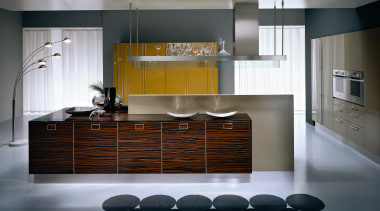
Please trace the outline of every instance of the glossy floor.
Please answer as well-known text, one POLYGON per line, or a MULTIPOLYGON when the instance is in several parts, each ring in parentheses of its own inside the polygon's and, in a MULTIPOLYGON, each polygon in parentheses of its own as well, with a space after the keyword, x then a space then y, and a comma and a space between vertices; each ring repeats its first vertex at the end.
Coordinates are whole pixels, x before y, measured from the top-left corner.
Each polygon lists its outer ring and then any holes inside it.
MULTIPOLYGON (((101 203, 109 197, 120 194, 132 194, 142 198, 155 194, 169 194, 177 199, 182 196, 190 194, 202 194, 212 199, 220 194, 238 194, 248 199, 257 194, 274 194, 284 198, 292 193, 308 193, 316 196, 325 202, 327 211, 358 211, 371 211, 378 210, 380 206, 380 167, 376 164, 347 147, 341 144, 328 135, 305 123, 305 116, 301 114, 295 114, 295 172, 253 172, 248 183, 223 182, 203 183, 163 183, 158 176, 157 182, 144 183, 140 182, 107 184, 78 183, 50 184, 36 184, 29 182, 28 169, 28 146, 13 148, 6 146, 0 147, 0 210, 101 210, 101 203)), ((9 141, 11 135, 10 130, 10 121, 0 123, 0 145, 9 141)), ((27 119, 32 117, 24 117, 24 120, 18 119, 16 128, 23 128, 16 133, 16 137, 27 137, 27 119)), ((179 175, 172 175, 174 179, 179 175)))

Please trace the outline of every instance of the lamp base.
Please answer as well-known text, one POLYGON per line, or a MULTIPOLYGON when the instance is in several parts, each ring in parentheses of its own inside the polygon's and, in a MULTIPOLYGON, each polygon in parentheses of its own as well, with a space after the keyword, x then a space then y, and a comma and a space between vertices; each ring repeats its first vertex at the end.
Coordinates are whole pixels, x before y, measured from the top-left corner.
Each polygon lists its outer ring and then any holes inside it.
POLYGON ((28 140, 26 139, 22 139, 18 140, 14 140, 12 141, 7 145, 10 147, 15 147, 22 146, 28 144, 28 140))

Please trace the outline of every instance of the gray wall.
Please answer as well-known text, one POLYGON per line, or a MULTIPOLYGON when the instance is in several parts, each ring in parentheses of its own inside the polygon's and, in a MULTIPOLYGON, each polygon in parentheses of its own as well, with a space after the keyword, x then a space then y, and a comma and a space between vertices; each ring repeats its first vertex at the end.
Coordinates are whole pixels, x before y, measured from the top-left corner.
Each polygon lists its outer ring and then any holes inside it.
MULTIPOLYGON (((171 10, 145 10, 139 12, 139 42, 192 42, 215 41, 220 37, 226 40, 226 50, 232 52, 234 36, 234 15, 233 10, 183 10, 179 11, 171 10)), ((103 27, 103 53, 104 72, 103 76, 105 85, 110 87, 113 83, 112 43, 123 42, 129 42, 129 11, 86 11, 32 12, 23 12, 23 27, 103 27)), ((224 94, 234 94, 234 62, 219 62, 219 93, 224 94)), ((292 10, 285 11, 285 25, 304 25, 304 10, 292 10)), ((259 19, 260 25, 273 25, 273 10, 259 10, 259 19)), ((132 27, 133 37, 132 42, 136 42, 136 15, 134 10, 132 13, 132 27)), ((282 11, 278 10, 278 19, 277 23, 281 24, 282 11)))
MULTIPOLYGON (((173 10, 154 10, 139 11, 139 42, 202 42, 217 41, 218 36, 226 40, 226 50, 232 52, 233 32, 233 10, 183 10, 179 11, 173 10)), ((129 11, 104 11, 103 15, 104 39, 103 43, 104 53, 104 85, 112 85, 113 66, 112 63, 112 43, 125 42, 129 42, 129 11)), ((221 62, 219 65, 219 93, 230 94, 234 94, 233 73, 233 62, 221 62)), ((132 11, 132 42, 136 42, 136 14, 132 11)))
MULTIPOLYGON (((12 101, 13 87, 17 72, 18 72, 22 65, 22 12, 14 12, 2 9, 0 9, 0 69, 0 99, 2 99, 2 103, 0 111, 0 122, 11 118, 12 110, 12 101)), ((16 115, 20 115, 22 112, 22 86, 19 86, 17 90, 16 107, 16 115)))
POLYGON ((305 21, 306 29, 305 27, 306 72, 305 76, 306 90, 306 121, 311 124, 313 124, 311 112, 311 39, 327 36, 351 32, 380 26, 380 18, 375 17, 379 17, 380 7, 380 2, 379 1, 354 9, 309 9, 305 10, 305 21))

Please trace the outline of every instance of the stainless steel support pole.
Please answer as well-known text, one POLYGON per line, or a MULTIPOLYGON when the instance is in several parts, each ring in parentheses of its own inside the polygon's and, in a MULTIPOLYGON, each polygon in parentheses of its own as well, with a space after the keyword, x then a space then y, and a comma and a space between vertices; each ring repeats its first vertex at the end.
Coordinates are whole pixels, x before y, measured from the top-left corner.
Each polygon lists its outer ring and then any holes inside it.
POLYGON ((139 45, 138 39, 139 35, 138 34, 138 29, 139 29, 138 25, 139 27, 138 22, 138 8, 136 8, 136 24, 137 36, 136 34, 137 38, 136 36, 137 44, 137 56, 139 56, 138 52, 139 50, 138 51, 139 48, 138 43, 139 45))
POLYGON ((130 35, 130 47, 129 45, 130 51, 130 56, 132 56, 131 52, 132 48, 132 4, 130 1, 130 21, 129 25, 130 35))
MULTIPOLYGON (((276 55, 276 5, 274 7, 274 55, 276 55)), ((276 4, 276 2, 274 3, 276 4)))

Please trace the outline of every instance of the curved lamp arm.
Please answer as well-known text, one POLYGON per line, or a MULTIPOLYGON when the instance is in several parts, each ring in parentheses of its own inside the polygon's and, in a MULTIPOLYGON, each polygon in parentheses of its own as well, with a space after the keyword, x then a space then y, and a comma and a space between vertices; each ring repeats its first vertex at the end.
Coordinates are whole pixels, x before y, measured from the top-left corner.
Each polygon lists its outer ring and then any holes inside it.
POLYGON ((49 48, 53 47, 54 44, 63 42, 66 43, 71 43, 71 39, 68 37, 66 37, 62 40, 61 40, 51 43, 53 42, 47 42, 42 46, 36 49, 31 53, 30 53, 24 61, 23 64, 23 68, 29 63, 32 58, 32 57, 45 48, 49 48))

